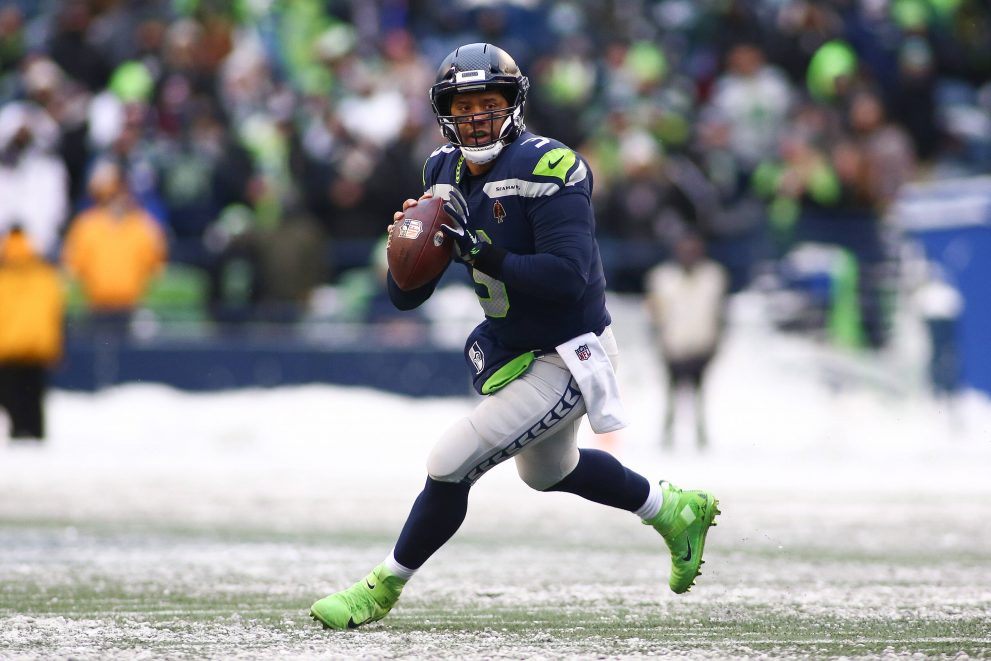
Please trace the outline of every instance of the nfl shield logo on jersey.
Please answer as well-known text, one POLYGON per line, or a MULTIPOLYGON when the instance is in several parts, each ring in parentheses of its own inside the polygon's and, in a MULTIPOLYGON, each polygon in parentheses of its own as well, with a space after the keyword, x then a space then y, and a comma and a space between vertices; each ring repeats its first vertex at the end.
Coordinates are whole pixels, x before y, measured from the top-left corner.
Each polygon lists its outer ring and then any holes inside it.
POLYGON ((575 350, 575 352, 580 361, 584 361, 588 360, 591 356, 591 352, 587 344, 583 344, 578 346, 575 350))
POLYGON ((484 370, 485 362, 484 353, 476 340, 469 350, 469 357, 476 370, 476 375, 481 373, 484 370))

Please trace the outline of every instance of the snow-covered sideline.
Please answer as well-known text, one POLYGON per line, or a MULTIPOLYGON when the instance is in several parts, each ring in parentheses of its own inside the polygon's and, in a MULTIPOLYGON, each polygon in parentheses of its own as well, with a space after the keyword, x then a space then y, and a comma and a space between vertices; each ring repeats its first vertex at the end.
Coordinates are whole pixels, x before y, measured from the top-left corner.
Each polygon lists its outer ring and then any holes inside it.
MULTIPOLYGON (((427 451, 443 427, 475 405, 471 398, 425 400, 328 385, 191 394, 156 385, 132 384, 96 393, 52 392, 48 402, 49 438, 41 445, 0 441, 0 518, 156 518, 213 521, 246 516, 285 525, 304 524, 312 507, 333 511, 336 489, 373 490, 379 500, 395 499, 400 517, 422 482, 427 451)), ((991 492, 986 468, 991 464, 991 401, 970 391, 951 402, 935 402, 920 385, 919 361, 898 356, 847 356, 808 340, 775 334, 762 321, 758 303, 737 299, 729 337, 713 368, 709 386, 710 450, 703 454, 694 449, 690 420, 682 416, 676 450, 664 454, 659 448, 664 392, 661 374, 647 339, 643 315, 635 300, 619 299, 612 304, 621 349, 620 380, 631 425, 607 437, 595 437, 583 424, 581 443, 611 449, 632 467, 655 479, 663 476, 685 485, 735 489, 825 491, 845 489, 991 492)), ((518 480, 509 466, 496 469, 479 484, 481 493, 518 480)), ((507 497, 526 488, 508 489, 507 497)))

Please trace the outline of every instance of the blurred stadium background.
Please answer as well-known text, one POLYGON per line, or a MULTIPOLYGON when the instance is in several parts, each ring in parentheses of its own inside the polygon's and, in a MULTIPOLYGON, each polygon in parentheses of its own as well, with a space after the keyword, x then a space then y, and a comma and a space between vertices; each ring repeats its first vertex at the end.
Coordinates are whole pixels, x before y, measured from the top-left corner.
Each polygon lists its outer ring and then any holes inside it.
POLYGON ((351 658, 355 657, 570 658, 594 656, 985 657, 991 654, 987 470, 991 457, 991 305, 991 7, 985 0, 730 0, 496 1, 477 0, 0 0, 0 233, 21 224, 49 262, 61 266, 64 239, 81 213, 94 206, 93 177, 109 161, 167 238, 168 261, 123 326, 93 327, 79 283, 69 277, 64 357, 53 370, 44 444, 0 443, 0 658, 351 658), (528 493, 508 468, 476 486, 467 528, 424 571, 391 620, 347 639, 312 632, 304 611, 313 599, 352 580, 387 551, 422 480, 422 462, 440 424, 474 404, 461 357, 462 341, 478 319, 477 301, 458 267, 419 314, 395 314, 382 290, 384 229, 401 200, 419 192, 422 161, 442 141, 426 98, 437 64, 455 45, 490 40, 512 53, 533 82, 527 126, 578 148, 593 164, 598 229, 622 359, 620 381, 634 421, 622 434, 599 439, 583 428, 582 443, 607 446, 643 472, 719 491, 726 515, 711 539, 717 562, 688 602, 662 595, 658 549, 625 519, 567 499, 528 493), (667 454, 658 448, 665 385, 643 310, 644 274, 690 229, 699 232, 732 279, 728 334, 709 383, 712 448, 704 456, 683 443, 667 454), (388 490, 365 480, 359 466, 374 466, 388 490))
MULTIPOLYGON (((397 319, 381 295, 381 241, 387 220, 402 199, 419 191, 422 162, 441 141, 425 95, 438 61, 458 43, 495 41, 513 53, 533 82, 527 123, 581 150, 595 166, 597 219, 609 286, 615 293, 642 293, 644 271, 669 255, 671 242, 688 227, 702 233, 731 276, 733 291, 764 291, 778 327, 871 354, 892 347, 897 310, 912 305, 929 319, 938 340, 933 375, 943 389, 963 385, 991 392, 991 311, 974 301, 987 280, 991 150, 991 9, 978 0, 801 0, 606 2, 394 2, 213 0, 4 0, 0 14, 0 139, 6 158, 0 229, 24 223, 48 258, 58 262, 63 238, 79 213, 93 205, 89 180, 102 160, 118 162, 131 192, 168 235, 168 266, 146 293, 126 335, 112 342, 94 343, 84 323, 86 304, 77 284, 70 289, 67 355, 54 379, 62 387, 92 388, 139 378, 199 389, 315 381, 358 382, 415 394, 466 393, 460 374, 443 370, 435 352, 459 348, 461 328, 434 331, 436 341, 397 353, 415 333, 459 313, 463 298, 397 319), (385 367, 412 379, 376 379, 385 367), (195 373, 176 357, 196 353, 195 373), (18 153, 42 154, 33 170, 18 153)), ((462 270, 454 268, 445 284, 464 285, 462 270)))

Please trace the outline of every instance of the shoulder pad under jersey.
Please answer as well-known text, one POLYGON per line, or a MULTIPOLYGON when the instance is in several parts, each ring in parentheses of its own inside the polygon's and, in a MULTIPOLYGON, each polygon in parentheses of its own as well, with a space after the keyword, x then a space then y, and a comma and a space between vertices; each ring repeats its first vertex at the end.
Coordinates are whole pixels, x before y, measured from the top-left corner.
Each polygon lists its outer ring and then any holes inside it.
POLYGON ((442 169, 442 165, 452 158, 456 159, 460 157, 460 150, 455 145, 448 143, 434 150, 427 158, 424 163, 422 173, 422 182, 425 191, 436 182, 438 174, 442 169))
POLYGON ((511 159, 503 180, 487 182, 485 188, 490 197, 499 197, 497 193, 518 195, 533 198, 553 195, 565 189, 577 187, 584 190, 588 187, 588 168, 584 161, 576 152, 557 140, 524 132, 506 155, 511 159))

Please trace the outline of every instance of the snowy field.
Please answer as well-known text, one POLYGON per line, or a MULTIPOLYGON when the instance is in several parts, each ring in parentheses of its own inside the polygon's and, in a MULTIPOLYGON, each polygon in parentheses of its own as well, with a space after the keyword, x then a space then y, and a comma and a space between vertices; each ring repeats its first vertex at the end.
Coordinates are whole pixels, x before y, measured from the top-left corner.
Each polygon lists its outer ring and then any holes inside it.
POLYGON ((991 402, 971 392, 950 403, 933 402, 922 390, 916 337, 907 332, 891 355, 863 361, 768 332, 751 305, 738 305, 728 342, 713 369, 710 387, 711 448, 704 454, 694 449, 687 419, 674 452, 658 448, 664 390, 635 308, 618 314, 615 329, 624 351, 620 377, 631 425, 611 438, 594 437, 583 427, 582 445, 604 447, 647 476, 717 493, 723 513, 707 544, 705 572, 690 595, 676 596, 667 589, 668 561, 660 539, 629 514, 597 507, 567 494, 539 494, 522 485, 510 463, 494 470, 474 488, 467 520, 458 535, 423 568, 388 619, 353 632, 325 632, 306 615, 311 602, 360 578, 386 555, 423 480, 426 453, 441 429, 474 406, 472 399, 414 400, 365 390, 320 386, 193 395, 151 385, 131 385, 93 394, 54 392, 48 401, 49 439, 40 447, 0 439, 0 659, 398 658, 521 659, 669 657, 676 658, 991 658, 991 402))

